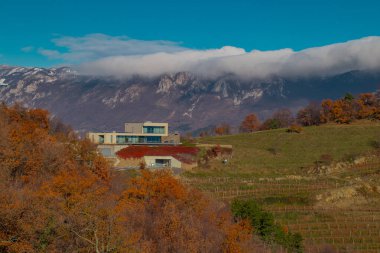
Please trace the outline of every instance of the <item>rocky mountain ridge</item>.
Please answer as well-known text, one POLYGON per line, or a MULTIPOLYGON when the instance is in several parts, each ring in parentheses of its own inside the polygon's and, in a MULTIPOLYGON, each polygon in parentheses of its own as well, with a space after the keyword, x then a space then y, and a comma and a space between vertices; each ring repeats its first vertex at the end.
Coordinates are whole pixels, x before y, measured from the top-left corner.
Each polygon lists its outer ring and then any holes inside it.
POLYGON ((317 100, 328 97, 335 98, 347 92, 357 93, 373 91, 380 87, 380 73, 373 73, 357 71, 350 72, 335 76, 319 78, 296 79, 290 80, 279 77, 273 77, 266 80, 245 80, 233 75, 227 75, 214 79, 203 78, 187 72, 164 74, 155 78, 150 78, 135 76, 125 79, 101 76, 84 76, 67 67, 57 68, 36 68, 0 66, 0 100, 8 104, 17 102, 29 107, 39 107, 46 108, 79 131, 97 131, 120 130, 124 122, 150 121, 166 121, 171 124, 172 130, 189 131, 210 126, 219 123, 224 122, 237 126, 244 116, 252 111, 258 113, 262 119, 270 115, 272 111, 279 107, 286 107, 296 110, 311 100, 317 100))

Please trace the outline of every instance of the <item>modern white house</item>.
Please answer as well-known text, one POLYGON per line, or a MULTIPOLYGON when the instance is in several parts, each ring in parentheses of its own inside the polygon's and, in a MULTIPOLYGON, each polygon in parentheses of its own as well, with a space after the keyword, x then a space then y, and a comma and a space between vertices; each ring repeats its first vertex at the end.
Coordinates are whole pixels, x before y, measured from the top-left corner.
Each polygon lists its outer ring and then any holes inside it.
POLYGON ((148 121, 143 123, 125 123, 124 128, 124 132, 87 132, 86 137, 93 143, 98 145, 98 149, 104 156, 109 158, 116 157, 115 154, 118 151, 126 147, 133 145, 147 145, 151 146, 170 145, 176 145, 180 144, 180 135, 177 133, 169 134, 169 123, 157 123, 148 121))
POLYGON ((125 123, 125 132, 91 132, 87 133, 87 138, 89 139, 94 143, 100 145, 150 145, 155 144, 176 145, 180 143, 180 137, 178 133, 173 134, 169 134, 168 123, 154 123, 149 121, 144 123, 125 123))

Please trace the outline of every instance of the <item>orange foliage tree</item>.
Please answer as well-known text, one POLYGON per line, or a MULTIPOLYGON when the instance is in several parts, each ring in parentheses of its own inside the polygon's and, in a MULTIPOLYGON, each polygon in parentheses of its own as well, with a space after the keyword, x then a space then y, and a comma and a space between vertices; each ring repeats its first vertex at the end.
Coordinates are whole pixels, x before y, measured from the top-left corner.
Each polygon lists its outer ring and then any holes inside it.
POLYGON ((355 102, 351 100, 339 99, 341 100, 336 100, 333 104, 332 111, 333 117, 337 123, 349 123, 353 120, 355 119, 355 112, 352 106, 355 102))
POLYGON ((253 132, 256 130, 260 127, 260 122, 257 116, 253 113, 252 113, 248 115, 247 115, 242 122, 240 126, 240 132, 249 132, 247 133, 253 132))
POLYGON ((216 135, 226 135, 230 134, 230 126, 228 124, 224 123, 222 124, 221 124, 216 127, 215 127, 214 131, 216 135))
POLYGON ((321 122, 326 123, 326 122, 349 123, 357 119, 361 119, 380 120, 380 98, 376 97, 376 95, 371 93, 363 93, 356 98, 349 94, 344 97, 344 98, 333 101, 331 99, 323 100, 321 106, 321 122))
POLYGON ((130 187, 122 193, 122 197, 118 204, 118 208, 123 211, 128 219, 127 223, 132 227, 140 227, 140 236, 135 244, 143 245, 147 252, 241 252, 248 251, 250 246, 253 246, 251 232, 251 228, 247 223, 237 224, 233 222, 230 212, 223 208, 219 208, 214 201, 207 198, 198 191, 188 188, 172 177, 168 171, 158 171, 154 173, 147 171, 142 171, 141 177, 136 178, 131 181, 130 187))
POLYGON ((201 193, 182 184, 167 171, 150 172, 142 170, 140 175, 131 179, 119 174, 111 173, 107 162, 97 153, 95 148, 90 142, 78 139, 69 127, 65 127, 56 122, 53 124, 47 112, 42 110, 26 109, 19 106, 9 107, 1 104, 0 109, 0 252, 14 253, 31 252, 176 252, 250 252, 256 247, 251 234, 252 229, 246 221, 235 223, 231 214, 226 207, 207 198, 201 193))
MULTIPOLYGON (((47 111, 36 109, 25 109, 18 105, 7 107, 3 103, 0 107, 0 222, 0 251, 11 252, 34 252, 41 251, 58 252, 63 250, 67 246, 73 245, 77 240, 72 240, 76 230, 64 230, 65 224, 70 224, 72 220, 79 219, 79 209, 82 214, 92 201, 96 203, 101 203, 95 191, 95 185, 107 185, 110 179, 109 168, 105 160, 97 154, 95 147, 85 141, 81 141, 76 138, 74 133, 68 131, 68 127, 51 129, 51 120, 47 111), (73 216, 72 206, 78 207, 78 211, 73 216), (66 133, 62 133, 60 129, 64 129, 66 133), (59 202, 60 198, 66 201, 59 202), (88 190, 89 194, 84 194, 88 190)), ((80 228, 84 218, 76 223, 80 228)), ((73 247, 73 252, 82 247, 73 247)))
POLYGON ((334 120, 334 118, 332 112, 334 102, 330 99, 326 99, 322 101, 321 106, 321 110, 320 119, 321 123, 326 123, 334 120))
POLYGON ((358 110, 357 115, 359 119, 380 119, 380 100, 378 101, 375 95, 370 93, 362 93, 357 100, 358 110))

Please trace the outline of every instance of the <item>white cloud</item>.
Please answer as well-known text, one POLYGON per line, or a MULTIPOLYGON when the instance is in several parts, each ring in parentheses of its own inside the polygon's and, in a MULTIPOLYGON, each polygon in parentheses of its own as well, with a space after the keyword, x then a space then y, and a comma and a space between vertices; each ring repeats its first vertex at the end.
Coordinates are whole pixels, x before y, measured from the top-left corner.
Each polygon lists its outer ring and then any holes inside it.
POLYGON ((185 71, 200 72, 204 72, 205 69, 197 68, 203 64, 214 59, 223 59, 226 57, 236 55, 240 55, 246 52, 242 49, 231 47, 222 47, 224 48, 213 50, 204 50, 200 51, 194 50, 188 50, 172 53, 157 53, 144 55, 126 56, 107 57, 96 61, 82 64, 79 66, 79 70, 84 73, 92 74, 97 73, 103 75, 127 76, 135 74, 150 76, 155 76, 163 73, 185 71))
POLYGON ((46 49, 42 48, 38 51, 42 54, 51 58, 64 60, 68 63, 79 63, 79 62, 95 60, 100 58, 112 56, 123 56, 147 54, 159 52, 176 52, 184 50, 178 43, 169 41, 160 40, 148 41, 131 39, 131 38, 124 36, 110 36, 102 34, 91 34, 81 37, 76 37, 64 36, 53 39, 52 42, 58 47, 64 49, 64 51, 46 49))
POLYGON ((30 52, 34 50, 34 47, 32 46, 28 46, 21 48, 21 51, 26 53, 30 52))
POLYGON ((39 50, 38 48, 38 53, 39 53, 51 59, 59 59, 61 58, 61 54, 60 52, 56 50, 52 50, 40 48, 39 50))
POLYGON ((237 75, 243 78, 263 78, 273 75, 283 76, 287 77, 313 75, 328 75, 341 73, 353 70, 380 70, 380 37, 368 37, 356 40, 298 51, 287 49, 268 51, 253 50, 247 53, 244 49, 228 46, 219 49, 195 50, 181 47, 178 43, 163 41, 149 41, 133 40, 126 37, 115 37, 99 34, 94 34, 79 38, 69 37, 62 37, 54 40, 57 46, 67 48, 67 52, 63 53, 55 50, 43 49, 39 52, 52 58, 59 58, 69 62, 76 62, 78 70, 85 74, 129 76, 134 74, 152 76, 181 71, 188 71, 209 77, 214 77, 228 73, 237 75))

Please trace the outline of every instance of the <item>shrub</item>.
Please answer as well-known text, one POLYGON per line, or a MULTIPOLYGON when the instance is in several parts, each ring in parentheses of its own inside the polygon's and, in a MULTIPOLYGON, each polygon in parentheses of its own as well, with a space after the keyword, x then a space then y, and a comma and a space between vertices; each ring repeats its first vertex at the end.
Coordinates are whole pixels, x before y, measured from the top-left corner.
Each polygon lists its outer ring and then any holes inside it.
POLYGON ((333 159, 333 157, 329 154, 322 154, 320 157, 319 162, 323 165, 330 165, 332 163, 333 159))
POLYGON ((355 99, 355 97, 350 93, 346 93, 343 99, 347 101, 351 101, 355 99))
POLYGON ((139 164, 139 169, 142 170, 146 169, 146 163, 143 161, 142 160, 139 164))
POLYGON ((376 149, 380 149, 380 137, 375 140, 372 140, 370 143, 371 146, 376 149))
POLYGON ((287 130, 287 132, 292 133, 301 133, 303 130, 304 129, 300 126, 295 124, 292 124, 287 130))
POLYGON ((281 122, 279 120, 275 119, 268 119, 260 126, 260 130, 264 130, 277 129, 281 127, 281 122))
POLYGON ((274 218, 272 214, 263 210, 254 200, 235 200, 232 204, 231 209, 233 214, 235 218, 240 219, 245 219, 249 220, 252 226, 255 233, 268 243, 274 243, 282 246, 288 249, 289 252, 303 252, 302 237, 299 233, 293 233, 289 232, 287 228, 286 229, 274 223, 274 218))
POLYGON ((281 150, 277 147, 271 147, 267 149, 267 151, 274 155, 277 155, 280 151, 281 150))
POLYGON ((351 163, 353 163, 358 156, 358 154, 352 153, 344 155, 343 160, 343 161, 351 163))
POLYGON ((186 154, 194 156, 196 156, 199 150, 198 148, 189 146, 156 146, 158 147, 152 146, 129 146, 125 148, 120 150, 116 153, 116 155, 123 159, 136 158, 141 158, 147 155, 154 156, 176 156, 182 154, 186 154))

